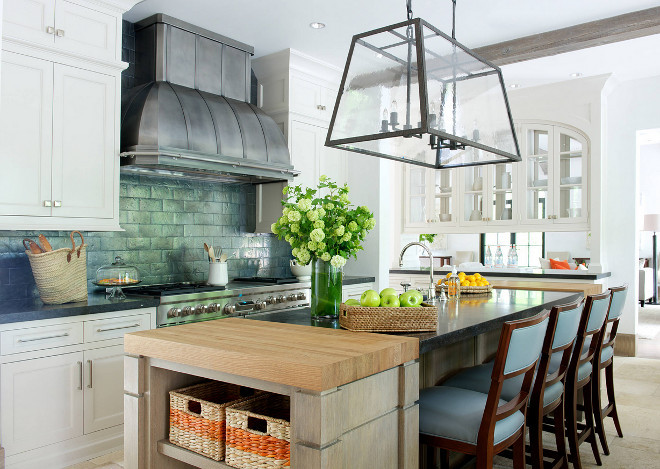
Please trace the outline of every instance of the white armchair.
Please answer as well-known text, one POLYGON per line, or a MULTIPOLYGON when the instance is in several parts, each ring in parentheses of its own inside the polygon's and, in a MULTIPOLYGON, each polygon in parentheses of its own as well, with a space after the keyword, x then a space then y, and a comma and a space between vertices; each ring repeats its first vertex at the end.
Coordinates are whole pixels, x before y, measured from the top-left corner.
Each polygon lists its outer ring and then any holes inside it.
POLYGON ((639 295, 638 300, 643 308, 645 301, 653 297, 654 286, 653 283, 653 268, 639 268, 639 295))

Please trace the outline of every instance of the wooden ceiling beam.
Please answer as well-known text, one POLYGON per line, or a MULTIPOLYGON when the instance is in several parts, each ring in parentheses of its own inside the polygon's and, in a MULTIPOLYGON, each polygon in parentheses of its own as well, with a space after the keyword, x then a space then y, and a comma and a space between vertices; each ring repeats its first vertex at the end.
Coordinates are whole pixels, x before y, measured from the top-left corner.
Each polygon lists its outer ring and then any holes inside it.
POLYGON ((500 66, 579 50, 656 34, 660 33, 660 6, 613 17, 537 34, 473 49, 480 56, 500 66))

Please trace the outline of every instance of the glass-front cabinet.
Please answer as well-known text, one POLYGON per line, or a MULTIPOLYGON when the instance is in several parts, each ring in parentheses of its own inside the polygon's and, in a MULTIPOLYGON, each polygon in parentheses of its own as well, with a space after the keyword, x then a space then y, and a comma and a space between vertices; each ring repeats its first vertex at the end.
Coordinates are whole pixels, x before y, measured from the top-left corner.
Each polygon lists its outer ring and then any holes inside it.
POLYGON ((439 230, 451 226, 457 226, 456 201, 458 196, 457 169, 436 170, 408 164, 404 166, 404 201, 403 214, 405 229, 415 231, 426 232, 431 228, 439 230))
POLYGON ((565 127, 556 125, 524 124, 522 128, 522 149, 525 174, 522 184, 524 206, 522 224, 569 223, 587 223, 588 219, 587 189, 588 173, 588 148, 587 139, 579 133, 565 127))
POLYGON ((503 163, 480 166, 466 167, 462 168, 462 206, 460 223, 465 226, 487 223, 497 225, 507 225, 517 221, 514 193, 514 182, 516 175, 516 163, 503 163))

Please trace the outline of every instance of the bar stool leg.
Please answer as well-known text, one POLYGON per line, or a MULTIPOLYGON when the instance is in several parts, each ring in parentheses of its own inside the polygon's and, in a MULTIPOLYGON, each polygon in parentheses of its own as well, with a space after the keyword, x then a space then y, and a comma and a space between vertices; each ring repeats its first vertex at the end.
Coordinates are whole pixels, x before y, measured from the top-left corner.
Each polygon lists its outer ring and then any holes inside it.
POLYGON ((609 415, 613 418, 616 430, 619 437, 623 438, 623 434, 621 428, 618 416, 615 397, 614 389, 613 368, 613 363, 610 363, 605 369, 606 383, 609 405, 613 406, 612 407, 609 415))
POLYGON ((579 448, 578 439, 577 416, 576 399, 577 401, 577 390, 573 390, 572 394, 566 395, 566 406, 565 410, 566 416, 566 436, 568 440, 571 458, 571 461, 575 469, 582 469, 579 448))
POLYGON ((523 427, 523 433, 513 445, 513 469, 525 469, 526 467, 525 461, 526 457, 525 446, 525 430, 523 427))
POLYGON ((440 449, 441 469, 449 469, 450 465, 449 460, 449 451, 445 449, 440 449))
POLYGON ((565 403, 561 403, 553 412, 554 424, 554 429, 557 451, 558 455, 562 460, 562 468, 568 469, 569 465, 568 460, 566 444, 566 433, 564 423, 565 419, 564 408, 565 403))
POLYGON ((542 416, 539 416, 538 409, 532 409, 528 409, 527 418, 529 431, 529 435, 531 459, 530 461, 531 465, 534 469, 543 469, 543 457, 542 434, 542 416))
POLYGON ((594 416, 593 395, 592 390, 593 380, 591 380, 582 388, 583 392, 585 411, 584 411, 588 434, 587 439, 590 443, 594 457, 598 466, 602 466, 602 463, 596 439, 596 433, 594 423, 594 416))
POLYGON ((595 422, 595 430, 598 436, 605 455, 609 455, 610 453, 604 428, 600 384, 600 370, 594 374, 594 378, 598 378, 596 381, 592 382, 592 393, 593 407, 594 409, 593 414, 595 422))

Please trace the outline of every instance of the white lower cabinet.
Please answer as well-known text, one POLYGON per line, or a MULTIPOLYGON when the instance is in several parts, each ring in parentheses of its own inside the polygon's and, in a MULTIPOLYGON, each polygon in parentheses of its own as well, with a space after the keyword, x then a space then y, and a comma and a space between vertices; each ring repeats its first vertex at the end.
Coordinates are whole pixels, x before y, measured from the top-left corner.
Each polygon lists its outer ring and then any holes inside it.
POLYGON ((355 299, 359 300, 363 292, 370 289, 374 289, 374 283, 365 283, 349 285, 342 286, 342 302, 344 302, 348 299, 355 299))
POLYGON ((124 358, 123 345, 85 351, 84 356, 84 413, 84 423, 83 428, 85 434, 123 424, 123 372, 124 358))
POLYGON ((0 399, 2 414, 2 443, 7 456, 83 435, 83 397, 82 380, 83 352, 78 352, 3 364, 0 368, 2 377, 0 389, 0 399))

